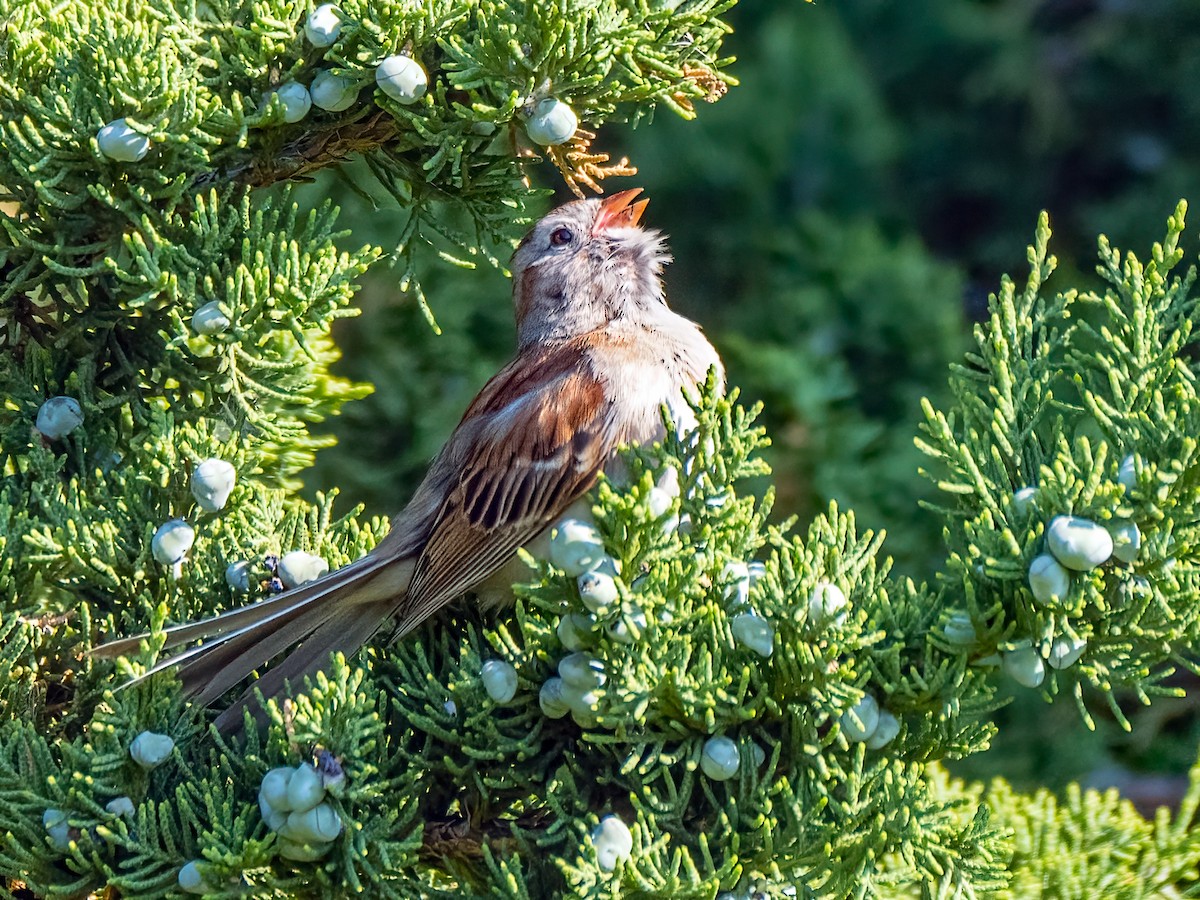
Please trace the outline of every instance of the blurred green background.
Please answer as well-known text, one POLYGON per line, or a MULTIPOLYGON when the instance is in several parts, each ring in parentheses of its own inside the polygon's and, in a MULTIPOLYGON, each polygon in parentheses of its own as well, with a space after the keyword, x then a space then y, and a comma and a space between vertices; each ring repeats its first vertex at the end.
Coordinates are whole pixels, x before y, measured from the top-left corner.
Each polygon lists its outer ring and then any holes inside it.
MULTIPOLYGON (((689 123, 665 112, 635 130, 610 124, 596 146, 631 158, 641 172, 610 189, 641 185, 652 201, 645 221, 669 234, 676 261, 666 274, 671 305, 704 324, 746 400, 764 400, 780 513, 809 518, 833 499, 855 510, 861 527, 885 530, 899 573, 929 579, 941 559, 940 523, 918 503, 933 495, 913 444, 921 396, 944 402, 947 363, 959 357, 1002 274, 1025 279, 1025 251, 1041 208, 1050 211, 1060 288, 1091 285, 1097 233, 1144 256, 1179 199, 1200 195, 1200 4, 1187 0, 820 0, 745 0, 727 16, 735 29, 727 44, 740 85, 689 123)), ((364 316, 340 323, 341 375, 374 383, 376 392, 325 427, 340 440, 306 477, 309 492, 337 486, 345 499, 379 515, 399 509, 474 393, 512 353, 511 285, 499 270, 453 268, 430 253, 422 278, 441 336, 383 263, 367 274, 359 298, 364 316)), ((992 751, 959 767, 970 776, 1002 773, 1024 786, 1081 778, 1104 784, 1138 772, 1131 793, 1152 783, 1145 773, 1181 773, 1194 758, 1200 733, 1190 700, 1162 704, 1127 737, 1097 710, 1098 730, 1088 733, 1070 701, 1048 706, 1028 693, 998 714, 1001 735, 992 751)), ((353 166, 304 189, 304 203, 331 196, 342 206, 348 246, 369 242, 395 246, 401 214, 381 199, 377 207, 346 187, 345 178, 368 184, 353 166)), ((544 206, 569 198, 552 166, 542 164, 533 177, 557 193, 544 206)))

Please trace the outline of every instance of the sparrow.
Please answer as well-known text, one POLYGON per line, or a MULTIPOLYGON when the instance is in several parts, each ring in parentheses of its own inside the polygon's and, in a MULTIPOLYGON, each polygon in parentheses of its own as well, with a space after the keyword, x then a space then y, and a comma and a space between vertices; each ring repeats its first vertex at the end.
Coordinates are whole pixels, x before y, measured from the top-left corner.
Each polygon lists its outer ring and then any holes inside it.
MULTIPOLYGON (((204 641, 161 660, 137 680, 175 668, 188 698, 206 706, 290 647, 288 655, 269 669, 214 723, 224 733, 239 729, 256 690, 271 698, 327 665, 333 651, 350 656, 390 622, 393 640, 403 637, 452 600, 470 592, 485 598, 521 578, 512 566, 517 550, 543 535, 589 491, 602 471, 614 472, 618 447, 655 441, 664 437, 663 406, 678 429, 695 423, 683 393, 705 380, 712 369, 723 388, 723 364, 698 325, 668 309, 660 273, 669 260, 663 234, 639 225, 648 202, 637 187, 610 196, 569 202, 546 215, 522 238, 511 260, 517 355, 476 395, 404 510, 393 518, 389 532, 368 555, 327 575, 266 600, 166 630, 165 650, 204 641)), ((110 658, 136 652, 145 634, 101 644, 92 653, 110 658)))

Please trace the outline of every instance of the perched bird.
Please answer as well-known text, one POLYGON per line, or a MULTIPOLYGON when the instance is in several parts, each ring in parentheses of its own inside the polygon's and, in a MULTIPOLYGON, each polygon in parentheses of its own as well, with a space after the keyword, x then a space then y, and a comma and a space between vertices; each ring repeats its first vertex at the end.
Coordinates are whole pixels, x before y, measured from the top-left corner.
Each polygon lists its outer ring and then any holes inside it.
MULTIPOLYGON (((143 676, 176 667, 187 695, 206 705, 295 643, 289 655, 254 683, 268 698, 327 665, 331 651, 351 655, 389 622, 394 622, 393 640, 406 634, 450 601, 470 590, 487 597, 489 576, 510 585, 520 574, 504 570, 519 548, 541 535, 589 490, 622 444, 650 442, 663 436, 661 409, 665 404, 681 427, 692 418, 682 392, 703 381, 712 367, 723 380, 720 358, 695 323, 667 309, 660 275, 669 258, 661 234, 638 225, 648 200, 634 201, 640 188, 603 198, 573 201, 544 216, 520 242, 511 263, 518 344, 516 357, 483 387, 437 457, 406 508, 393 519, 389 532, 370 554, 332 573, 267 600, 165 631, 167 649, 204 639, 203 643, 164 659, 143 676)), ((237 730, 253 694, 250 690, 215 723, 224 731, 237 730)), ((96 655, 113 657, 135 651, 145 634, 99 646, 96 655)))

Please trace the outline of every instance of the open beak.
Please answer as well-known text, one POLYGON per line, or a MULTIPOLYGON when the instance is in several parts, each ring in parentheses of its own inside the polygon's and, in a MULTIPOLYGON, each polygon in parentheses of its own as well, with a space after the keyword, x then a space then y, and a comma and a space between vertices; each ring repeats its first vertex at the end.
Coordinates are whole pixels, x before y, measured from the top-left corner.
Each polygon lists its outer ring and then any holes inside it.
POLYGON ((649 202, 647 198, 634 203, 632 201, 642 192, 642 188, 634 188, 611 195, 603 200, 593 226, 593 233, 616 227, 629 227, 638 225, 641 217, 649 202))

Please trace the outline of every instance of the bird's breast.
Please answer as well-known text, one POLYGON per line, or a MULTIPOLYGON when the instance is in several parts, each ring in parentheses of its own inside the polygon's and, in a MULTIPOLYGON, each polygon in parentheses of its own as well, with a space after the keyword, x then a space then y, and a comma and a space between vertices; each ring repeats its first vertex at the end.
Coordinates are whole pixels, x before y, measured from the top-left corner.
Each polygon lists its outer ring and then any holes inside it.
POLYGON ((605 392, 614 408, 621 411, 622 442, 646 443, 661 439, 664 435, 661 409, 666 405, 671 420, 679 432, 689 431, 696 423, 694 412, 684 396, 685 389, 694 398, 712 366, 716 367, 723 385, 723 370, 717 353, 694 323, 671 314, 675 320, 659 326, 645 327, 617 335, 613 346, 620 351, 601 355, 597 359, 597 374, 605 385, 605 392))

